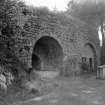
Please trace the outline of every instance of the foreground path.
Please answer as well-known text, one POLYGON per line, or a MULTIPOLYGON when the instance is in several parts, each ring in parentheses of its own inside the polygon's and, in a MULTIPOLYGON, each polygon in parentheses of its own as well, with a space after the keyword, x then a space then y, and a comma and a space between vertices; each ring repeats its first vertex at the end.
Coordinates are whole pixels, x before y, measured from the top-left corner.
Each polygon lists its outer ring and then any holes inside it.
POLYGON ((80 78, 61 78, 58 80, 60 85, 60 87, 59 88, 55 90, 51 93, 47 95, 31 99, 32 100, 28 100, 24 102, 17 103, 17 105, 105 105, 105 80, 96 80, 96 78, 92 76, 93 77, 84 78, 86 77, 80 78))

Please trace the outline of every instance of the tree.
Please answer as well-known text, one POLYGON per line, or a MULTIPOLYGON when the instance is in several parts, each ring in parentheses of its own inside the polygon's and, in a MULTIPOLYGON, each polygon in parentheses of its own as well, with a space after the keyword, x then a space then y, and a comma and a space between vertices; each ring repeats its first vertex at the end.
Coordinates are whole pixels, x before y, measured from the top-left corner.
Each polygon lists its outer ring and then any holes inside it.
POLYGON ((83 20, 89 24, 92 25, 97 28, 98 27, 100 26, 101 27, 102 41, 103 44, 101 48, 101 64, 105 64, 105 53, 104 55, 105 47, 105 42, 104 29, 105 13, 105 0, 83 0, 85 1, 81 0, 72 0, 68 3, 68 7, 67 12, 68 13, 74 16, 79 18, 79 19, 83 20))

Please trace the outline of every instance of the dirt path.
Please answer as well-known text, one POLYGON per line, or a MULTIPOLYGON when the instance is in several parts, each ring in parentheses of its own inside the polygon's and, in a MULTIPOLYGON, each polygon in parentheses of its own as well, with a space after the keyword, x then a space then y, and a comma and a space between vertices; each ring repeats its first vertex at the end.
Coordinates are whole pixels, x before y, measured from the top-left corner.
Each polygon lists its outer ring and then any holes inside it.
POLYGON ((60 88, 59 86, 59 88, 55 90, 51 93, 47 95, 31 99, 32 100, 28 100, 24 102, 17 103, 17 105, 105 105, 105 88, 104 90, 105 85, 105 81, 97 80, 93 77, 89 77, 91 78, 81 78, 83 79, 77 78, 65 78, 59 79, 60 88))

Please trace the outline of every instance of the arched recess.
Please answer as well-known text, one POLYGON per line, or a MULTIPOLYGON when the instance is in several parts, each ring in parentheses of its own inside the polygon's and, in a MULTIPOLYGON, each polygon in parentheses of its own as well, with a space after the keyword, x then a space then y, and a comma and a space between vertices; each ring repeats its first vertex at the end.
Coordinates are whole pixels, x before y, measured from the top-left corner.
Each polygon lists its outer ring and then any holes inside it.
POLYGON ((54 67, 55 69, 55 67, 57 68, 61 66, 63 61, 63 53, 62 48, 57 40, 52 37, 47 36, 43 36, 45 37, 42 37, 38 40, 37 41, 34 46, 33 50, 32 59, 32 67, 37 70, 46 70, 50 69, 54 67))
POLYGON ((86 43, 83 48, 82 57, 82 63, 85 63, 85 61, 88 66, 88 72, 92 73, 90 72, 96 72, 97 68, 97 60, 96 51, 94 47, 91 43, 86 43))
POLYGON ((41 60, 39 56, 35 54, 32 54, 32 64, 33 68, 36 68, 37 70, 41 70, 41 60))

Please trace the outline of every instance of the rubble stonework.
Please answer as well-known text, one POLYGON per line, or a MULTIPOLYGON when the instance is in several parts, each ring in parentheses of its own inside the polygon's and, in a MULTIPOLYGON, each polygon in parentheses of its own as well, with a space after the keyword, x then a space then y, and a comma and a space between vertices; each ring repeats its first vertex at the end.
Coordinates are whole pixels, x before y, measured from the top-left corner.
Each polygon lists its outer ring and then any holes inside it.
MULTIPOLYGON (((74 65, 76 64, 76 65, 81 63, 81 59, 82 59, 85 46, 86 45, 90 46, 90 49, 92 49, 94 58, 95 67, 100 64, 99 58, 100 60, 100 54, 99 41, 97 29, 96 31, 95 28, 90 26, 83 22, 77 19, 71 18, 73 17, 61 16, 63 15, 59 16, 54 14, 45 14, 42 18, 42 16, 35 15, 37 16, 29 16, 26 21, 26 17, 25 20, 24 25, 22 19, 20 21, 22 21, 22 26, 24 31, 23 34, 25 34, 21 37, 24 39, 27 39, 27 45, 23 45, 26 44, 23 42, 19 44, 16 45, 17 47, 16 51, 15 51, 20 60, 27 63, 28 67, 32 67, 32 54, 34 53, 34 49, 36 44, 41 38, 46 37, 47 39, 47 37, 55 39, 61 47, 62 49, 63 54, 62 57, 63 60, 62 61, 63 65, 61 64, 62 66, 66 67, 64 66, 65 62, 69 62, 65 65, 73 65, 68 61, 72 61, 70 59, 74 57, 75 59, 75 57, 78 59, 74 65), (23 46, 23 48, 21 51, 21 47, 23 46)), ((48 46, 50 49, 50 41, 46 40, 46 42, 42 42, 42 43, 46 43, 48 41, 49 46, 48 46)), ((43 60, 46 62, 49 60, 43 60)), ((53 63, 57 63, 55 60, 53 63)), ((21 22, 19 23, 21 26, 21 22)), ((58 55, 56 53, 56 55, 54 57, 58 55)), ((48 56, 44 56, 43 58, 48 56)), ((58 56, 60 54, 59 52, 58 56)), ((42 56, 44 54, 40 55, 42 56)), ((52 57, 51 59, 53 59, 52 57)), ((47 44, 46 45, 47 47, 47 44)), ((40 52, 41 54, 41 51, 40 52)), ((40 60, 40 57, 39 58, 40 60)), ((56 64, 55 65, 56 67, 56 64)))

